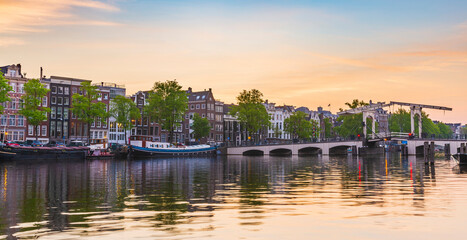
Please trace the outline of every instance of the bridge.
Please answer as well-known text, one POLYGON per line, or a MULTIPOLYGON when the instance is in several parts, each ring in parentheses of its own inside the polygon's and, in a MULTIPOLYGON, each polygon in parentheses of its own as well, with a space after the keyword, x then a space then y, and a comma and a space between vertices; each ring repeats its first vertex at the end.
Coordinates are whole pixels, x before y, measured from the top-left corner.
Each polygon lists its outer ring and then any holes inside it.
MULTIPOLYGON (((234 147, 228 147, 226 150, 227 155, 269 155, 273 156, 276 155, 280 156, 289 155, 309 155, 320 154, 324 155, 341 154, 347 154, 349 148, 353 148, 354 154, 359 154, 356 150, 363 147, 363 141, 339 141, 337 142, 319 142, 295 144, 284 144, 248 146, 234 147)), ((430 143, 434 141, 434 145, 441 147, 446 148, 445 152, 452 154, 459 152, 466 152, 465 146, 467 146, 467 140, 448 140, 426 139, 392 139, 397 140, 407 141, 408 154, 410 155, 423 154, 423 148, 426 142, 430 143)))
POLYGON ((307 155, 318 154, 320 153, 324 155, 335 154, 347 154, 348 148, 358 148, 362 147, 362 141, 343 141, 339 142, 320 142, 297 144, 271 145, 245 146, 247 147, 231 147, 227 148, 227 154, 230 155, 307 155))

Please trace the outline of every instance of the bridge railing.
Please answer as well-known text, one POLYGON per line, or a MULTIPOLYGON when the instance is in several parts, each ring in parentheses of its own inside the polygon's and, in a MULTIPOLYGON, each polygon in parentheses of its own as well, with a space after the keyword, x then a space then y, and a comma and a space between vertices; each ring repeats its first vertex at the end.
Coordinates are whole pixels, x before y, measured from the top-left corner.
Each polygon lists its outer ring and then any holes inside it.
POLYGON ((304 144, 311 143, 335 142, 361 141, 361 139, 352 137, 345 138, 341 137, 340 137, 336 137, 334 138, 316 139, 286 140, 277 141, 275 140, 265 140, 257 142, 249 141, 242 141, 241 143, 230 141, 232 142, 224 142, 223 146, 228 147, 239 147, 258 146, 262 146, 283 145, 304 144))

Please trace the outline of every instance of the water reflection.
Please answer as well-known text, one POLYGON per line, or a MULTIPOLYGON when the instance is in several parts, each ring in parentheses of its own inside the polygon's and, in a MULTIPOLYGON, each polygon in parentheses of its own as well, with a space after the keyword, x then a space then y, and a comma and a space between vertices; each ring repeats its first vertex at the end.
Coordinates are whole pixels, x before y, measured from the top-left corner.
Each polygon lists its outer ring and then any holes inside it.
POLYGON ((336 157, 231 157, 178 159, 77 161, 7 162, 0 163, 0 234, 4 237, 37 237, 50 235, 82 237, 90 236, 111 237, 121 232, 134 234, 141 233, 147 238, 185 236, 209 238, 229 230, 234 235, 240 232, 247 238, 251 232, 268 229, 272 220, 283 221, 292 216, 331 216, 341 219, 349 219, 380 216, 423 216, 430 212, 444 211, 449 201, 434 201, 444 193, 437 186, 437 179, 441 178, 443 185, 452 172, 448 162, 439 159, 433 166, 413 157, 403 158, 397 155, 361 158, 349 156, 336 157))

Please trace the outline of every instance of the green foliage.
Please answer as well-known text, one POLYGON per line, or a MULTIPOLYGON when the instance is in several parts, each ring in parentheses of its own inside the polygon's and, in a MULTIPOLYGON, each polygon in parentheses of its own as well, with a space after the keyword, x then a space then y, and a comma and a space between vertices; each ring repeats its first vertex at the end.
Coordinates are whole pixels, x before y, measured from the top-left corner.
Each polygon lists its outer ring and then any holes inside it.
POLYGON ((332 137, 332 127, 333 127, 331 122, 329 118, 324 118, 324 132, 325 138, 329 138, 332 137))
MULTIPOLYGON (((17 112, 22 115, 26 118, 29 125, 34 126, 34 131, 37 132, 37 126, 43 121, 47 120, 47 113, 50 112, 50 109, 42 106, 42 99, 47 96, 49 90, 37 79, 30 79, 24 86, 24 90, 25 94, 21 98, 23 101, 22 108, 17 112)), ((37 133, 35 133, 36 137, 37 140, 37 133)))
POLYGON ((193 124, 192 128, 193 130, 194 138, 199 140, 200 139, 208 136, 211 128, 208 119, 204 118, 203 118, 197 113, 195 113, 193 119, 193 124))
POLYGON ((123 129, 124 129, 125 133, 125 144, 127 141, 127 135, 126 137, 127 130, 129 130, 133 127, 132 120, 135 119, 140 119, 141 115, 140 111, 132 100, 127 98, 123 96, 118 95, 112 100, 110 110, 110 115, 116 119, 116 123, 120 124, 123 129))
POLYGON ((364 106, 368 105, 370 105, 362 100, 361 101, 357 99, 354 99, 351 103, 347 102, 344 104, 346 105, 350 108, 353 109, 364 106))
POLYGON ((460 129, 461 134, 463 135, 467 135, 467 125, 466 125, 460 129))
POLYGON ((445 124, 441 122, 440 121, 437 125, 438 128, 440 132, 440 137, 443 138, 451 138, 453 136, 453 132, 450 127, 445 124))
MULTIPOLYGON (((429 117, 429 115, 422 111, 422 133, 427 137, 431 137, 433 134, 437 137, 449 138, 452 136, 452 132, 449 127, 442 123, 434 124, 429 117)), ((406 110, 401 108, 396 111, 396 112, 392 114, 389 120, 389 127, 391 132, 401 132, 410 133, 411 129, 411 125, 410 112, 406 110)), ((414 134, 418 136, 419 130, 419 116, 414 116, 414 134)))
POLYGON ((176 80, 171 81, 169 80, 165 82, 156 82, 152 90, 149 95, 148 104, 144 109, 147 114, 161 125, 162 129, 169 131, 168 142, 171 142, 173 138, 173 133, 175 129, 183 120, 184 113, 187 109, 188 102, 187 93, 181 89, 181 87, 176 80))
POLYGON ((408 133, 411 131, 411 127, 410 112, 409 112, 404 109, 400 108, 394 113, 390 116, 389 121, 389 128, 391 132, 403 132, 408 133))
POLYGON ((9 92, 12 91, 12 87, 8 84, 8 80, 6 80, 3 76, 2 72, 0 72, 0 115, 1 113, 2 115, 4 108, 2 104, 3 103, 11 100, 9 97, 9 92))
POLYGON ((362 123, 363 119, 363 115, 364 114, 360 113, 359 114, 355 114, 346 116, 341 116, 337 118, 337 121, 342 121, 342 124, 339 126, 334 128, 334 130, 339 136, 344 137, 356 136, 363 133, 363 127, 362 123))
MULTIPOLYGON (((108 116, 105 102, 97 102, 98 96, 98 90, 96 86, 92 86, 90 82, 82 82, 80 88, 81 94, 77 93, 73 94, 72 99, 72 112, 77 119, 83 122, 88 124, 88 136, 90 135, 90 127, 92 123, 99 117, 103 124, 108 116)), ((88 144, 90 139, 89 137, 88 137, 88 144)))
MULTIPOLYGON (((363 133, 363 116, 362 112, 357 114, 342 116, 338 117, 336 121, 342 121, 342 124, 339 126, 334 128, 334 130, 339 136, 344 137, 356 136, 363 133)), ((354 99, 351 103, 347 102, 345 103, 349 108, 353 109, 364 106, 369 105, 369 104, 363 101, 356 99, 354 99)), ((372 120, 370 119, 365 121, 367 128, 367 134, 372 134, 372 120)))
POLYGON ((237 105, 232 107, 230 114, 237 117, 239 121, 245 124, 248 134, 253 133, 255 134, 259 132, 259 130, 270 125, 270 121, 269 116, 266 109, 263 104, 262 94, 259 90, 253 89, 249 91, 244 90, 237 97, 237 105))
POLYGON ((290 117, 284 120, 284 130, 289 133, 290 133, 293 139, 304 139, 311 138, 313 131, 313 126, 311 122, 307 120, 306 121, 307 114, 303 112, 299 111, 293 113, 290 117))

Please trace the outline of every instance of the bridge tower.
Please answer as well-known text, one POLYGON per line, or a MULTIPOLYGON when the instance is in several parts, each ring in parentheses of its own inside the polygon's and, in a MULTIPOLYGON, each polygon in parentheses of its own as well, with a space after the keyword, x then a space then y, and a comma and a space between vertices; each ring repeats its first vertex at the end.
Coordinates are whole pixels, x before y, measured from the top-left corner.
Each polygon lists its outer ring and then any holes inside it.
POLYGON ((419 120, 418 118, 419 124, 418 123, 419 130, 419 138, 422 138, 422 108, 418 106, 410 106, 411 122, 411 133, 414 133, 415 129, 415 116, 418 115, 419 120))

